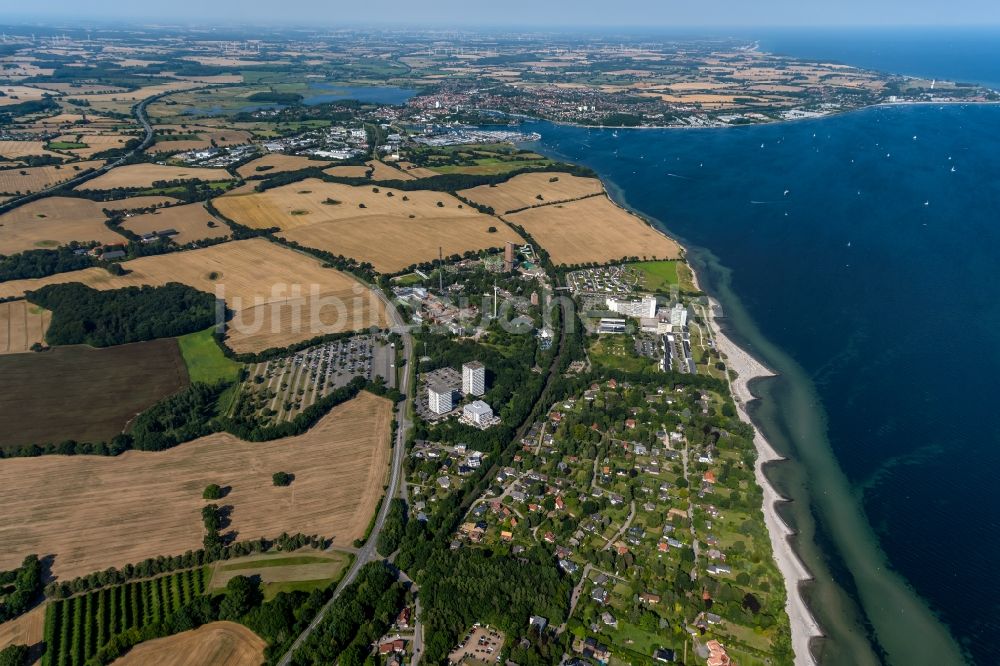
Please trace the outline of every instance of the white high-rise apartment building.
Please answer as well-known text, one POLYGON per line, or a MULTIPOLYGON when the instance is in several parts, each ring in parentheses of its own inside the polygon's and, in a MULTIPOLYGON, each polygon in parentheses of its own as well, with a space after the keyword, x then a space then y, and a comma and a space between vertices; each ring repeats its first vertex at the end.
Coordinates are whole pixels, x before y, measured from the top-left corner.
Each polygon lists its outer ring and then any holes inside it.
POLYGON ((485 368, 483 364, 477 361, 474 361, 463 364, 463 394, 467 395, 482 396, 485 394, 485 368))
POLYGON ((452 393, 450 387, 432 384, 428 386, 428 405, 430 410, 436 414, 444 414, 451 411, 453 408, 452 393))

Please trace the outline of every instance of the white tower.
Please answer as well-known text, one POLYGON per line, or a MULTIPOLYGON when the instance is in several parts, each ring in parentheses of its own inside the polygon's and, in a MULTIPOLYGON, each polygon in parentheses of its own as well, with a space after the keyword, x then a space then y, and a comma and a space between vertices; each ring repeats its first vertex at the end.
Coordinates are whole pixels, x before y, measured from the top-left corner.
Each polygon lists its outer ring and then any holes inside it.
POLYGON ((463 372, 463 394, 478 396, 482 397, 485 393, 485 368, 483 364, 477 361, 474 361, 463 364, 462 368, 463 372))

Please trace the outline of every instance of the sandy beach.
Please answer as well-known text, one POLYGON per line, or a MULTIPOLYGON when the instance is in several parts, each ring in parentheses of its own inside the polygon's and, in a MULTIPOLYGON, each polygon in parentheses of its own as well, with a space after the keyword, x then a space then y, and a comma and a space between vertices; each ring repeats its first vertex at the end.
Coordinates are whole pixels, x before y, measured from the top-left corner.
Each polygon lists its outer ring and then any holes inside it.
MULTIPOLYGON (((808 608, 802 595, 801 584, 812 579, 811 574, 794 551, 789 539, 796 532, 785 523, 777 513, 777 503, 789 501, 777 492, 763 472, 763 465, 784 459, 765 438, 746 410, 746 405, 757 399, 751 392, 747 384, 755 378, 770 377, 775 374, 724 334, 717 320, 722 308, 714 298, 709 297, 709 312, 702 310, 717 348, 724 356, 729 368, 736 372, 737 378, 729 382, 740 418, 754 429, 754 443, 758 453, 755 469, 755 478, 763 493, 763 511, 776 563, 784 579, 787 597, 786 610, 789 617, 792 643, 796 666, 814 666, 816 663, 810 650, 811 641, 824 635, 819 625, 808 608)), ((659 233, 670 238, 663 230, 626 204, 618 203, 605 186, 606 195, 619 207, 643 220, 659 233)), ((701 290, 697 273, 688 261, 695 289, 701 290)), ((684 247, 677 239, 671 238, 681 246, 683 259, 684 247)))
POLYGON ((789 538, 796 533, 778 515, 776 505, 787 500, 777 492, 763 473, 765 463, 784 459, 771 445, 752 421, 745 406, 755 399, 748 386, 751 379, 774 376, 772 372, 723 333, 716 319, 720 306, 714 299, 709 298, 710 312, 706 313, 717 349, 726 357, 727 365, 738 375, 730 384, 740 418, 754 428, 754 442, 758 453, 755 469, 755 477, 763 492, 763 511, 776 563, 784 579, 787 594, 786 609, 790 622, 792 645, 797 665, 810 666, 816 663, 809 648, 811 640, 823 636, 822 630, 809 610, 801 593, 801 585, 812 577, 793 549, 789 538))

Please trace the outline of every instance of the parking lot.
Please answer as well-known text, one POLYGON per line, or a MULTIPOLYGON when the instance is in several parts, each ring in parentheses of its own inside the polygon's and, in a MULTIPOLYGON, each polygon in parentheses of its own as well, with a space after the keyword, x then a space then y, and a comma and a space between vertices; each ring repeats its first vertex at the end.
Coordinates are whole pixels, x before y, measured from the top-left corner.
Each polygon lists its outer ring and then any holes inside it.
POLYGON ((363 377, 370 380, 381 375, 389 386, 395 385, 395 374, 393 366, 394 352, 391 346, 382 342, 371 335, 358 335, 308 348, 287 356, 252 365, 244 388, 258 392, 265 391, 268 398, 267 407, 274 412, 273 417, 276 422, 288 420, 333 390, 346 385, 355 377, 363 377))
POLYGON ((449 654, 449 662, 455 664, 475 662, 494 663, 499 661, 501 652, 504 642, 504 635, 488 627, 483 627, 476 625, 470 633, 465 636, 461 644, 449 654))

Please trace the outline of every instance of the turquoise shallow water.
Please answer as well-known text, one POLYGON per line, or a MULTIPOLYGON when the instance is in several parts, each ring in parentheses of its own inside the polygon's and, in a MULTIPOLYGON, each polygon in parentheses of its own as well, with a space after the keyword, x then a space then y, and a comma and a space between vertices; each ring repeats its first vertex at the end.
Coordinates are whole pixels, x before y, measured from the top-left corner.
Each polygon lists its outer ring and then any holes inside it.
MULTIPOLYGON (((767 434, 799 463, 772 473, 780 487, 798 500, 786 513, 820 544, 823 557, 813 563, 828 581, 812 590, 821 620, 841 624, 820 654, 832 662, 851 662, 846 637, 864 635, 879 658, 898 662, 894 646, 907 621, 857 590, 880 562, 859 552, 852 540, 871 540, 870 551, 880 554, 944 623, 972 661, 997 664, 996 636, 1000 635, 1000 579, 995 572, 993 551, 1000 541, 993 476, 1000 463, 996 383, 1000 364, 1000 107, 971 105, 876 108, 815 121, 719 130, 597 130, 531 122, 524 128, 541 132, 540 149, 592 167, 610 182, 617 199, 654 218, 692 247, 692 257, 710 289, 721 290, 724 305, 745 307, 747 319, 733 318, 733 331, 773 365, 789 371, 780 379, 757 387, 769 400, 756 413, 767 434), (874 532, 844 527, 856 498, 874 532), (834 456, 813 456, 818 446, 834 456), (766 341, 776 346, 769 358, 766 341)), ((801 545, 807 561, 819 557, 813 544, 801 545)))

